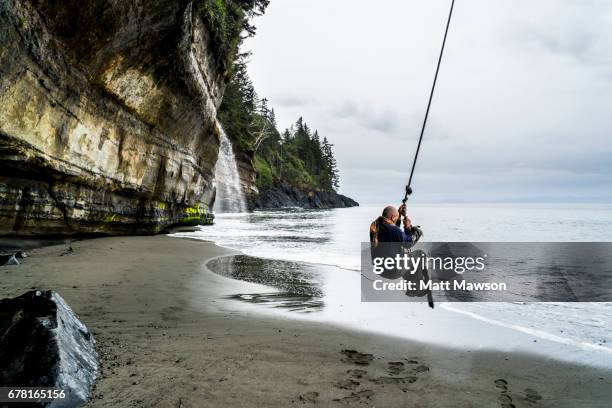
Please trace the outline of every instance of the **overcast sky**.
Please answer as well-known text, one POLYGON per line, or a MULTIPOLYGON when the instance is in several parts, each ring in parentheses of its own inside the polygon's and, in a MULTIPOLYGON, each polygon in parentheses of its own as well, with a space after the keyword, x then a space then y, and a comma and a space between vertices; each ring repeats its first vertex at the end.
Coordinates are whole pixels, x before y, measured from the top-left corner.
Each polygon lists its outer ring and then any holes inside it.
MULTIPOLYGON (((581 201, 612 202, 612 2, 587 0, 457 0, 444 60, 413 185, 415 201, 581 201)), ((399 201, 408 176, 434 72, 450 0, 272 0, 265 16, 257 19, 258 34, 244 45, 253 52, 249 70, 257 91, 274 106, 280 128, 286 128, 300 116, 334 144, 341 174, 341 192, 364 203, 399 201)))

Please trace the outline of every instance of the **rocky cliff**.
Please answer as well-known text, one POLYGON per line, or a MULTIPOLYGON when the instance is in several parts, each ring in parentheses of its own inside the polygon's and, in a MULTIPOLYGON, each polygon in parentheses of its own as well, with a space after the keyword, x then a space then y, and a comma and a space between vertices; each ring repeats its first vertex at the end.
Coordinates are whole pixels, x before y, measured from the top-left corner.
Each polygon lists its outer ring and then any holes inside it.
POLYGON ((236 154, 236 161, 241 183, 245 196, 249 210, 255 209, 254 202, 260 193, 256 184, 257 175, 253 161, 254 152, 247 152, 237 149, 236 154))
POLYGON ((246 152, 239 149, 236 153, 236 159, 242 187, 244 191, 249 210, 262 209, 276 209, 297 207, 307 209, 323 209, 357 207, 359 203, 349 197, 345 196, 334 191, 319 190, 311 188, 298 188, 282 181, 277 181, 271 186, 262 190, 258 189, 256 184, 257 172, 254 165, 253 152, 246 152))
POLYGON ((346 196, 339 194, 334 191, 329 191, 309 189, 298 189, 285 183, 279 183, 267 189, 258 192, 258 194, 250 196, 250 207, 257 209, 272 209, 296 207, 308 209, 324 209, 354 207, 359 205, 356 201, 346 196))
POLYGON ((0 234, 151 233, 173 224, 211 222, 208 207, 214 199, 212 179, 219 146, 219 135, 216 113, 223 95, 226 74, 216 67, 207 29, 195 10, 197 6, 185 0, 66 0, 59 3, 52 0, 0 0, 0 234))

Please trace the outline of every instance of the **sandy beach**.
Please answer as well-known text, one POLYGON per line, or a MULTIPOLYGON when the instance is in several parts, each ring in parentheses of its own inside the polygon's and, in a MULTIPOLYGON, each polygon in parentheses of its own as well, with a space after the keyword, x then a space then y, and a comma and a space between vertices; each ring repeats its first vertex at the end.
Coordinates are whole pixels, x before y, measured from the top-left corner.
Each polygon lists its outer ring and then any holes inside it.
POLYGON ((608 407, 612 398, 612 375, 609 371, 557 362, 541 357, 506 353, 463 351, 339 328, 327 324, 290 319, 258 313, 254 308, 227 297, 240 293, 260 293, 267 289, 259 285, 234 280, 212 273, 205 265, 212 258, 236 253, 210 243, 162 236, 112 237, 71 242, 72 251, 66 252, 68 245, 49 246, 28 251, 30 255, 22 265, 0 268, 0 297, 15 297, 33 288, 54 290, 60 293, 95 335, 102 368, 89 407, 191 407, 290 406, 471 407, 608 407))

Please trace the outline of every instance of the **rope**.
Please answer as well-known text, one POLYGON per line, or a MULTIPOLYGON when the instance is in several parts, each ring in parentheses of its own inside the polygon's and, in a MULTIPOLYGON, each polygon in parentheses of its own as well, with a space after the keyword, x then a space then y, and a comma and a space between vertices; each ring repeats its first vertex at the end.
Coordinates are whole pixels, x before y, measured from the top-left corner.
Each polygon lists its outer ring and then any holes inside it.
POLYGON ((405 204, 408 199, 408 195, 412 194, 411 184, 413 177, 415 168, 417 161, 425 130, 432 102, 436 84, 444 51, 453 11, 455 0, 452 0, 445 31, 436 69, 434 78, 423 123, 422 126, 418 143, 414 158, 408 183, 406 186, 405 198, 401 201, 405 204))

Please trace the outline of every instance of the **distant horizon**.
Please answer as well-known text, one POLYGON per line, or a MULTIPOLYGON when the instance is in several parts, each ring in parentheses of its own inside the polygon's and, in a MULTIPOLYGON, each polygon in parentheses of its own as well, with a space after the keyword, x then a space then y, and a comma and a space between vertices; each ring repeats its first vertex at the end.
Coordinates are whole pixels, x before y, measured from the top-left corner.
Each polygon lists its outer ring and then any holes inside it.
MULTIPOLYGON (((494 204, 502 205, 506 204, 511 205, 527 204, 532 205, 553 205, 557 206, 578 205, 587 205, 608 206, 612 207, 612 203, 603 201, 526 201, 509 201, 454 201, 450 200, 444 201, 437 201, 409 200, 407 205, 415 205, 419 206, 424 205, 450 204, 465 205, 481 205, 485 204, 490 205, 496 205, 494 204)), ((385 205, 383 201, 360 201, 356 199, 360 206, 368 206, 385 205)), ((398 198, 396 203, 391 200, 385 204, 388 205, 395 205, 401 203, 401 198, 398 198)))

